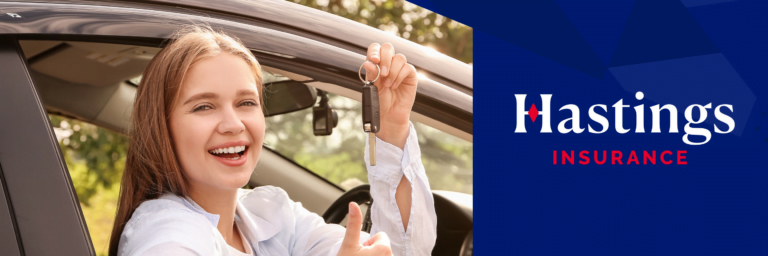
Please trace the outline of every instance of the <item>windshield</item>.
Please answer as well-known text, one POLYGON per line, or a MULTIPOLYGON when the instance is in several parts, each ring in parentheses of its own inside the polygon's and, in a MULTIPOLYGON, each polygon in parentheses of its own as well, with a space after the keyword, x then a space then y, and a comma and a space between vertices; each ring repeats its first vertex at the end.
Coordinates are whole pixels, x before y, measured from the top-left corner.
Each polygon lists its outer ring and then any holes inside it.
MULTIPOLYGON (((345 97, 328 93, 329 105, 338 113, 338 123, 331 136, 315 136, 312 129, 312 108, 290 113, 266 118, 265 146, 292 160, 322 177, 345 189, 349 189, 364 183, 368 183, 364 160, 365 138, 361 123, 362 117, 361 103, 345 97)), ((417 132, 422 154, 422 160, 432 189, 453 191, 472 194, 473 188, 472 165, 473 155, 473 144, 421 123, 413 122, 417 132)))

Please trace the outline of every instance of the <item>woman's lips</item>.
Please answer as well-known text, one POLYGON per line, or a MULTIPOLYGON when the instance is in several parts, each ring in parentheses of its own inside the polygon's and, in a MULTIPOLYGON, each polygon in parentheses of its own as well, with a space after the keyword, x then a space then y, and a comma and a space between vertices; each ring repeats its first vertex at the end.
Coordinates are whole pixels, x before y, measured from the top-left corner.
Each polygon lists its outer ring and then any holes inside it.
POLYGON ((249 149, 248 145, 242 153, 230 153, 214 154, 209 152, 214 158, 223 164, 229 166, 238 166, 242 165, 246 162, 249 149))

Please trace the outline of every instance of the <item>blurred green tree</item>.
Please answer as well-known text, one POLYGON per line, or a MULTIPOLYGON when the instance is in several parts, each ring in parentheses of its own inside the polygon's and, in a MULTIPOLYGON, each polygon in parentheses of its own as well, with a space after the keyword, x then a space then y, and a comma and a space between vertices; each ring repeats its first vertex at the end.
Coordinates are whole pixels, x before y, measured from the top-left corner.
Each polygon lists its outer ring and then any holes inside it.
POLYGON ((111 189, 113 185, 119 184, 125 165, 125 160, 127 148, 126 139, 122 134, 87 123, 55 115, 49 115, 53 127, 55 131, 64 157, 78 195, 78 199, 85 205, 89 205, 89 200, 100 188, 111 189))
POLYGON ((382 30, 420 44, 431 47, 442 53, 466 63, 473 63, 473 37, 472 28, 418 6, 402 0, 395 1, 391 0, 287 0, 344 17, 382 30))

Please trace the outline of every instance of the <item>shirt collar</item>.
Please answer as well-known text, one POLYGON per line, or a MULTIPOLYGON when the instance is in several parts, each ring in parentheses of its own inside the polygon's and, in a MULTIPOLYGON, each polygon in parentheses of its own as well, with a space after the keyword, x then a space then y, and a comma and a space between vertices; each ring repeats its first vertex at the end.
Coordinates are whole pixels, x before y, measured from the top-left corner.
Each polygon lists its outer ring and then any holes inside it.
POLYGON ((187 207, 204 216, 205 218, 209 220, 214 227, 217 227, 220 217, 220 215, 206 212, 203 208, 198 205, 195 201, 188 197, 184 197, 186 198, 182 198, 185 205, 187 207))
MULTIPOLYGON (((270 238, 277 234, 282 228, 280 224, 280 215, 276 214, 281 206, 276 202, 271 200, 260 198, 257 196, 250 196, 251 190, 240 189, 238 198, 236 212, 245 226, 244 234, 249 240, 261 242, 270 238), (248 207, 244 206, 242 202, 248 200, 248 207), (259 209, 270 209, 263 211, 259 209), (248 211, 250 209, 255 211, 248 211)), ((181 198, 186 207, 202 215, 211 222, 211 223, 216 228, 221 217, 217 214, 208 213, 193 200, 189 197, 181 198)))
POLYGON ((281 216, 276 213, 280 212, 281 205, 275 201, 253 195, 252 190, 240 189, 237 204, 237 210, 243 223, 247 228, 249 239, 257 241, 263 241, 275 236, 282 228, 281 219, 286 216, 281 216))

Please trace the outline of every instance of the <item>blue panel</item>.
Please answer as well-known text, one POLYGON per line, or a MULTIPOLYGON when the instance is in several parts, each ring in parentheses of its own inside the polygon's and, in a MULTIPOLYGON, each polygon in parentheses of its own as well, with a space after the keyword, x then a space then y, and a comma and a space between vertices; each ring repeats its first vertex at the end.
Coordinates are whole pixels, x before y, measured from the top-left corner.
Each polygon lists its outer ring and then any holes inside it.
POLYGON ((706 5, 721 3, 734 1, 736 0, 681 0, 681 1, 686 7, 690 7, 706 5))
POLYGON ((704 32, 681 2, 675 1, 637 0, 627 21, 622 35, 611 62, 611 67, 687 57, 715 53, 719 51, 704 32))
POLYGON ((597 1, 585 1, 557 0, 557 3, 566 15, 593 49, 598 55, 604 64, 608 65, 612 57, 635 0, 597 1))
MULTIPOLYGON (((756 98, 752 92, 728 62, 723 55, 719 54, 714 54, 625 66, 615 67, 609 69, 625 90, 631 93, 642 91, 646 99, 661 104, 672 104, 678 107, 678 117, 683 116, 684 108, 692 104, 705 105, 712 102, 714 108, 721 104, 733 104, 734 112, 723 110, 735 119, 736 125, 733 134, 740 135, 744 129, 756 98)), ((705 123, 716 124, 723 130, 727 129, 725 125, 715 119, 711 110, 705 123)))
POLYGON ((477 31, 482 31, 488 34, 537 54, 595 78, 601 79, 607 70, 605 65, 554 0, 536 0, 534 1, 500 1, 491 5, 477 4, 469 4, 464 1, 446 1, 434 2, 435 6, 440 13, 458 21, 470 25, 477 31), (474 13, 483 13, 483 19, 472 18, 474 13))
POLYGON ((474 27, 474 80, 479 85, 475 91, 475 173, 474 182, 476 251, 487 255, 768 255, 768 160, 768 32, 768 1, 658 1, 638 0, 632 5, 614 1, 590 2, 557 0, 557 5, 579 35, 574 37, 565 27, 548 3, 530 0, 474 2, 431 0, 439 13, 474 27), (553 164, 552 153, 556 151, 622 151, 687 151, 687 164, 626 165, 626 154, 623 164, 585 165, 553 164), (729 134, 715 134, 713 126, 726 127, 714 117, 714 110, 708 110, 709 121, 698 125, 712 132, 711 141, 704 145, 694 146, 683 143, 684 111, 690 104, 709 104, 732 104, 735 112, 724 111, 736 120, 736 129, 729 134), (602 134, 557 132, 557 123, 571 116, 570 111, 557 111, 568 103, 581 108, 581 127, 597 124, 588 117, 588 108, 595 104, 607 104, 610 129, 602 134), (542 115, 534 121, 524 118, 528 133, 514 134, 516 109, 514 94, 527 94, 525 110, 533 104, 542 109, 540 94, 552 94, 551 111, 552 133, 540 133, 542 115), (593 76, 591 61, 563 61, 559 55, 585 56, 581 48, 561 42, 549 42, 535 47, 514 40, 524 36, 534 37, 533 41, 545 38, 582 38, 604 66, 610 66, 603 76, 593 76), (678 109, 678 133, 668 133, 669 118, 661 118, 662 133, 650 133, 651 120, 650 105, 674 104, 678 109), (613 104, 619 100, 632 107, 624 109, 624 127, 633 130, 625 134, 616 133, 613 104), (644 103, 646 133, 635 133, 635 111, 631 108, 644 103), (634 99, 638 89, 646 94, 643 100, 634 99))

